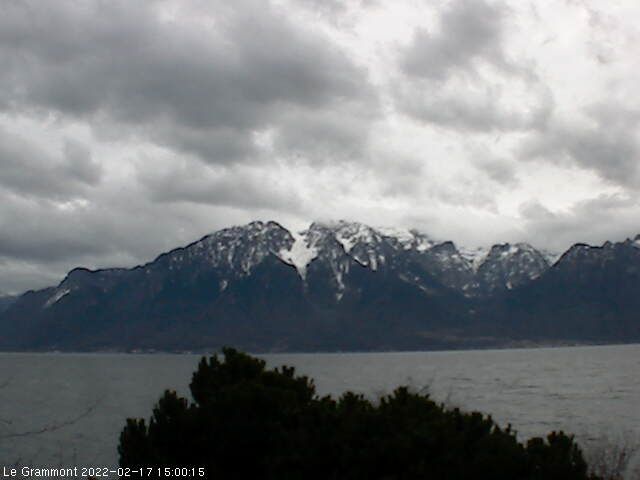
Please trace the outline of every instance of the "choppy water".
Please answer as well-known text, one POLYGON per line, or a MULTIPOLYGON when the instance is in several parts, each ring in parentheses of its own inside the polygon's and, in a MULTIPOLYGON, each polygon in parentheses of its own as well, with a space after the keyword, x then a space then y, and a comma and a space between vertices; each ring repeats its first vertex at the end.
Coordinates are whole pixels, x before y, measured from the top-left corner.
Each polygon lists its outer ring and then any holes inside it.
MULTIPOLYGON (((522 439, 557 429, 573 432, 582 442, 592 442, 602 438, 640 437, 640 345, 441 352, 335 354, 288 354, 264 356, 270 365, 295 365, 298 371, 315 379, 319 393, 338 394, 348 389, 374 396, 390 392, 398 384, 407 384, 417 389, 426 388, 434 398, 456 406, 491 413, 500 424, 512 423, 522 439)), ((116 466, 118 436, 128 416, 149 417, 153 405, 165 388, 173 388, 184 394, 200 356, 189 355, 60 354, 0 354, 0 464, 61 466, 68 465, 116 466)))

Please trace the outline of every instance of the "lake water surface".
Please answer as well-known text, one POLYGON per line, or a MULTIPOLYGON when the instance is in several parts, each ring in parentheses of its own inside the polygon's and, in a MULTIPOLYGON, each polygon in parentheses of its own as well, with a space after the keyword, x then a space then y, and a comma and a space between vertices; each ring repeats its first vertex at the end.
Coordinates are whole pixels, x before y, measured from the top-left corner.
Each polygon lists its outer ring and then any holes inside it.
MULTIPOLYGON (((434 398, 462 408, 490 413, 501 424, 512 423, 521 439, 559 429, 574 433, 582 443, 640 437, 640 345, 436 352, 301 354, 263 355, 271 366, 294 365, 300 373, 313 377, 320 394, 339 394, 349 389, 374 397, 390 392, 399 384, 407 384, 418 390, 427 389, 434 398)), ((54 354, 0 353, 0 465, 31 465, 54 466, 79 465, 116 466, 118 437, 127 417, 149 417, 153 405, 166 387, 188 395, 188 383, 200 357, 196 355, 54 354)))

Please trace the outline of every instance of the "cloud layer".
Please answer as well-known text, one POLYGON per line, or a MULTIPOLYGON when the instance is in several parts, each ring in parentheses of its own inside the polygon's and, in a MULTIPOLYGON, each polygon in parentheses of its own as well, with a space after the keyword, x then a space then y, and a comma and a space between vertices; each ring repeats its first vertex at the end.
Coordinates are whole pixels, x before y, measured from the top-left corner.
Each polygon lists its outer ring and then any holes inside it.
POLYGON ((0 0, 0 245, 0 292, 15 292, 56 282, 72 266, 127 266, 152 259, 156 254, 223 226, 259 218, 274 218, 297 228, 316 218, 349 218, 371 223, 419 227, 434 236, 472 245, 507 240, 528 240, 544 248, 561 249, 576 241, 602 241, 636 233, 640 207, 637 203, 640 103, 635 101, 639 8, 624 3, 479 1, 450 0, 422 6, 414 2, 247 0, 233 2, 192 0, 136 2, 91 0, 48 2, 0 0))

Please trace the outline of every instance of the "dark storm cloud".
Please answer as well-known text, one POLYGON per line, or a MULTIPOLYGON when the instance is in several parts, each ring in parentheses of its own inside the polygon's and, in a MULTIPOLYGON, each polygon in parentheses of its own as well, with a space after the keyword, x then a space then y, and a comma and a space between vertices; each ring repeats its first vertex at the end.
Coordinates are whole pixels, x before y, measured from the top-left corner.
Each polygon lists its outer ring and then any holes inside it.
POLYGON ((99 164, 92 160, 91 153, 88 148, 77 142, 68 140, 63 147, 60 152, 51 152, 35 145, 27 139, 10 134, 0 129, 0 187, 10 191, 17 196, 62 200, 75 198, 83 193, 87 188, 98 184, 101 178, 102 170, 99 164))
POLYGON ((640 144, 638 140, 637 128, 640 123, 640 111, 632 110, 613 104, 600 104, 588 108, 585 112, 586 118, 569 121, 553 121, 546 130, 536 133, 523 143, 519 152, 521 158, 530 158, 573 165, 592 171, 611 183, 627 188, 636 189, 640 188, 640 144))
MULTIPOLYGON (((142 135, 166 146, 199 154, 204 160, 215 163, 228 163, 255 153, 251 135, 253 131, 271 127, 278 129, 279 115, 293 107, 306 111, 327 111, 350 102, 360 103, 363 94, 368 97, 366 78, 329 40, 311 30, 295 24, 266 2, 218 2, 201 6, 192 2, 192 9, 177 22, 163 16, 160 2, 63 2, 52 3, 30 2, 5 3, 0 18, 0 58, 5 69, 0 81, 0 102, 6 110, 48 111, 90 120, 92 124, 120 130, 116 134, 142 135)), ((360 128, 367 129, 366 121, 360 128)))

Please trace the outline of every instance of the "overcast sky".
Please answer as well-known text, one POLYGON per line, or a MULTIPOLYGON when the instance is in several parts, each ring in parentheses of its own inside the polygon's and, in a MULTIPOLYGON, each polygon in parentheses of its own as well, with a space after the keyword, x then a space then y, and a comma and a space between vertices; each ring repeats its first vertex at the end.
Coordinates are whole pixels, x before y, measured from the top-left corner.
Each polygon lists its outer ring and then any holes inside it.
POLYGON ((535 246, 559 251, 578 241, 620 240, 640 232, 640 94, 640 3, 627 1, 359 0, 273 0, 80 1, 0 0, 0 291, 9 293, 54 284, 72 267, 132 266, 225 226, 269 218, 298 229, 313 221, 343 218, 378 225, 415 227, 435 237, 470 246, 526 240, 535 246))

